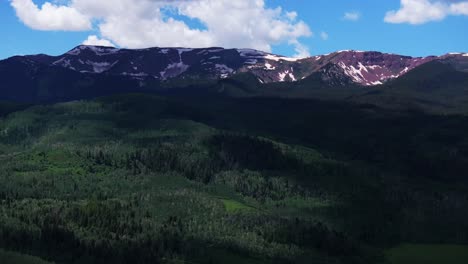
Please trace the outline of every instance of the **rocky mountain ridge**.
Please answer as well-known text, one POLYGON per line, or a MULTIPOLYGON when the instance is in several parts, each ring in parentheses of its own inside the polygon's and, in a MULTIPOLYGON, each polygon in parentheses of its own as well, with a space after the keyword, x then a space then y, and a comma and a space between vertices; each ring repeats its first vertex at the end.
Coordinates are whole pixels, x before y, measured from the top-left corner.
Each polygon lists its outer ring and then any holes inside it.
POLYGON ((438 60, 452 63, 463 71, 468 69, 468 53, 452 53, 442 56, 414 57, 370 51, 371 52, 347 50, 300 59, 287 57, 251 49, 226 49, 217 47, 192 49, 188 48, 153 48, 133 50, 94 46, 85 46, 81 45, 60 56, 36 55, 17 57, 32 65, 39 64, 55 67, 60 67, 81 73, 90 74, 101 74, 126 77, 144 82, 145 80, 164 81, 175 78, 192 79, 220 79, 227 78, 237 73, 250 72, 256 76, 261 83, 284 82, 294 82, 305 78, 315 73, 320 73, 323 80, 344 86, 348 83, 353 83, 365 86, 373 86, 382 84, 389 80, 398 78, 415 68, 430 61, 438 60))

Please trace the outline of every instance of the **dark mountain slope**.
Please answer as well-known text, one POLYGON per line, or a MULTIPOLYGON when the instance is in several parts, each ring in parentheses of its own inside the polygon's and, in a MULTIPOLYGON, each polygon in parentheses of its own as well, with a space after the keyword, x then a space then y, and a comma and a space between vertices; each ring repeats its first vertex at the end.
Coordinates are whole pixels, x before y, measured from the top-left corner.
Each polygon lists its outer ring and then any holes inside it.
POLYGON ((379 88, 375 88, 363 95, 354 97, 353 100, 360 102, 365 102, 392 108, 401 108, 443 113, 466 113, 468 110, 468 73, 456 70, 454 66, 445 62, 434 61, 423 65, 411 71, 407 74, 379 88))
POLYGON ((144 92, 191 96, 274 97, 297 98, 313 98, 356 102, 394 108, 428 110, 448 113, 465 111, 466 100, 466 72, 468 68, 468 54, 449 54, 438 57, 417 58, 377 52, 343 51, 301 59, 290 58, 259 51, 247 49, 204 48, 200 49, 174 48, 154 48, 135 50, 90 46, 79 46, 60 56, 35 55, 13 57, 0 62, 0 100, 35 103, 67 101, 128 92, 144 92))

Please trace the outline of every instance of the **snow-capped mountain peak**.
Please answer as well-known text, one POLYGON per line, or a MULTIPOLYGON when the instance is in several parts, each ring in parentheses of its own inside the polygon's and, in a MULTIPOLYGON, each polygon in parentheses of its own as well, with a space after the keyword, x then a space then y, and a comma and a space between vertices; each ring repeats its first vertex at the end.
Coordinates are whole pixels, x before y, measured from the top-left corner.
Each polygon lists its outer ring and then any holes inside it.
POLYGON ((354 83, 366 86, 380 85, 389 80, 397 78, 407 73, 418 66, 434 60, 449 61, 456 61, 458 65, 467 65, 459 62, 468 60, 468 53, 450 53, 443 56, 414 57, 370 51, 344 50, 328 54, 314 56, 306 58, 293 58, 251 49, 226 49, 218 47, 191 49, 182 47, 168 48, 122 49, 110 47, 92 46, 81 45, 60 56, 48 56, 44 55, 26 56, 29 60, 55 67, 60 67, 86 74, 101 74, 119 76, 140 80, 151 80, 164 81, 176 78, 189 78, 196 79, 200 78, 217 79, 227 78, 238 73, 249 72, 256 76, 261 83, 282 82, 293 82, 304 79, 313 74, 321 74, 323 82, 339 83, 343 85, 354 83))

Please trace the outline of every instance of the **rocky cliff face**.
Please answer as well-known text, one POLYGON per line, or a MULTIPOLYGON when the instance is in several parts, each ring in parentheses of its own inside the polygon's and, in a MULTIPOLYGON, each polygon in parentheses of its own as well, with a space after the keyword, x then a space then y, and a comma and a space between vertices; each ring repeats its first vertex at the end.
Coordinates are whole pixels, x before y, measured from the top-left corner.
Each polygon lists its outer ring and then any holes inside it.
POLYGON ((421 58, 415 58, 407 56, 403 56, 392 54, 388 54, 377 52, 345 51, 341 51, 320 57, 319 61, 323 59, 323 64, 331 63, 340 67, 345 75, 351 78, 353 82, 366 86, 383 84, 385 81, 397 78, 420 65, 438 58, 433 56, 421 58))

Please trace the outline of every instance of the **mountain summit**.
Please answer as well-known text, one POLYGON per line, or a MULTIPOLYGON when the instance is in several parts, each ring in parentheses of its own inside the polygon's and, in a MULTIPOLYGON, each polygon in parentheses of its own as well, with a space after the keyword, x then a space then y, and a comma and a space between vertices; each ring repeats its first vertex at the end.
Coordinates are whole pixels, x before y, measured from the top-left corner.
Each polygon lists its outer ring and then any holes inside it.
POLYGON ((169 81, 182 81, 186 83, 193 81, 214 81, 233 77, 238 74, 249 73, 261 84, 288 82, 300 82, 310 76, 329 86, 345 87, 349 85, 360 86, 377 86, 402 76, 414 69, 429 62, 436 61, 450 65, 458 71, 468 71, 468 53, 452 53, 441 56, 414 57, 370 51, 340 51, 329 54, 299 59, 277 55, 252 49, 226 49, 217 47, 192 49, 193 48, 169 48, 121 49, 109 47, 80 45, 60 56, 37 55, 19 56, 0 61, 0 79, 1 99, 26 101, 59 100, 66 100, 122 92, 149 90, 160 86, 169 81))
POLYGON ((323 72, 324 78, 327 74, 326 69, 335 68, 352 82, 366 86, 379 85, 391 79, 398 78, 416 67, 433 60, 443 60, 455 57, 465 58, 468 62, 468 53, 453 53, 438 57, 434 56, 424 57, 413 57, 382 53, 347 50, 324 55, 300 59, 281 56, 251 49, 201 48, 197 49, 183 48, 153 48, 132 50, 128 49, 120 49, 109 47, 87 46, 81 45, 58 57, 46 56, 30 56, 26 58, 53 66, 58 66, 82 73, 89 73, 117 75, 143 80, 148 78, 162 81, 176 77, 189 78, 226 78, 236 73, 243 72, 252 72, 263 83, 293 81, 303 79, 317 72, 323 72))

